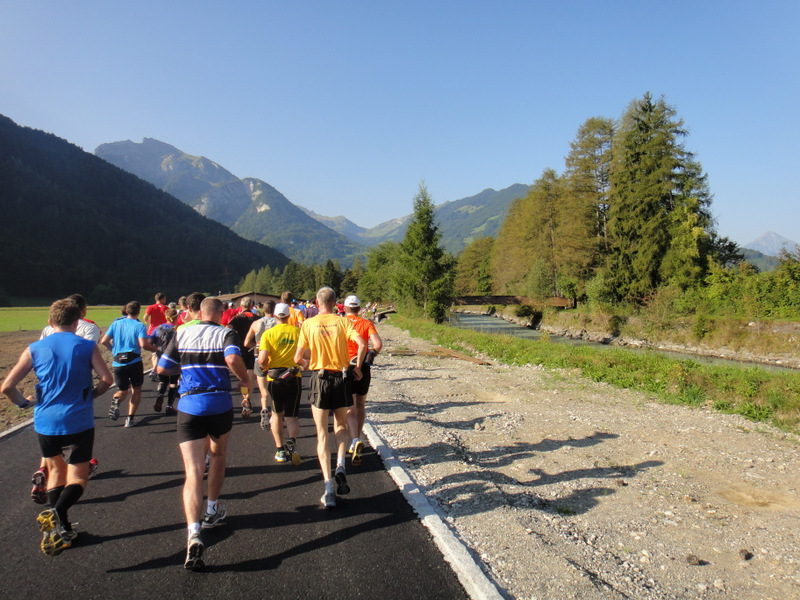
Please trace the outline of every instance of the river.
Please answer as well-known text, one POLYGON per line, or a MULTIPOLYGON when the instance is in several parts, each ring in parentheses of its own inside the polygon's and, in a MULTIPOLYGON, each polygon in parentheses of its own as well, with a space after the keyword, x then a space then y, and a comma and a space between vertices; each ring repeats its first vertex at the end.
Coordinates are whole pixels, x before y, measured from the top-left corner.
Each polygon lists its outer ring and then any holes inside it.
POLYGON ((775 365, 702 356, 697 354, 660 350, 634 348, 626 346, 616 346, 544 333, 537 330, 515 324, 494 316, 452 312, 450 319, 450 325, 454 327, 479 331, 485 333, 511 336, 535 341, 540 339, 544 336, 552 342, 579 346, 591 346, 603 349, 611 348, 633 352, 646 353, 655 353, 678 360, 690 360, 698 363, 722 366, 755 367, 770 371, 780 371, 797 372, 797 369, 775 365))

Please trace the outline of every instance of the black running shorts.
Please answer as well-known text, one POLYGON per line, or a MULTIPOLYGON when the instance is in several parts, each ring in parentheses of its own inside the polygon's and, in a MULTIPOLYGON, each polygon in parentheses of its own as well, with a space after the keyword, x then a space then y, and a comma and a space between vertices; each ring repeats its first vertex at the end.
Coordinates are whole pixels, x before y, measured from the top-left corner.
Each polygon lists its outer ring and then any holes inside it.
POLYGON ((290 376, 285 379, 279 379, 268 381, 267 385, 268 395, 272 403, 273 410, 277 413, 283 413, 285 417, 297 417, 299 411, 299 407, 301 394, 301 377, 290 376))
POLYGON ((120 391, 126 391, 131 387, 137 388, 142 386, 144 381, 144 377, 143 360, 135 363, 112 368, 115 384, 120 391))
POLYGON ((192 415, 178 410, 177 415, 177 431, 179 442, 180 443, 202 439, 209 435, 214 438, 217 439, 231 431, 233 423, 233 410, 232 408, 226 412, 214 415, 192 415))
POLYGON ((309 397, 311 404, 317 408, 327 410, 335 410, 348 407, 353 404, 352 397, 348 392, 345 377, 342 372, 336 371, 325 371, 321 374, 315 371, 312 375, 309 392, 309 397))
POLYGON ((47 435, 37 434, 41 452, 43 458, 53 458, 62 454, 64 450, 70 447, 72 448, 67 460, 68 464, 75 465, 91 461, 93 453, 93 446, 95 435, 95 429, 91 428, 82 432, 74 434, 49 436, 47 435))
POLYGON ((357 381, 354 378, 353 371, 356 365, 349 365, 347 372, 347 377, 348 393, 362 396, 366 396, 369 390, 371 378, 371 372, 370 365, 365 363, 361 368, 362 378, 357 381))
POLYGON ((255 355, 252 349, 243 349, 241 355, 244 363, 247 370, 254 370, 255 360, 255 355))

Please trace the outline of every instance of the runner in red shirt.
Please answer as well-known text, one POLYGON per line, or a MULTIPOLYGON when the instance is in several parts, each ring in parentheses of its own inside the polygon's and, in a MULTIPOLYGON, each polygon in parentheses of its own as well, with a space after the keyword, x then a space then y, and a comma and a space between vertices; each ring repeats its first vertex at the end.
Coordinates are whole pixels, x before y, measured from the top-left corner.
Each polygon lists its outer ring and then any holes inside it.
POLYGON ((147 307, 143 321, 148 327, 148 335, 152 335, 153 332, 158 326, 167 322, 165 315, 165 311, 167 310, 166 299, 166 294, 159 292, 155 296, 156 303, 147 307))

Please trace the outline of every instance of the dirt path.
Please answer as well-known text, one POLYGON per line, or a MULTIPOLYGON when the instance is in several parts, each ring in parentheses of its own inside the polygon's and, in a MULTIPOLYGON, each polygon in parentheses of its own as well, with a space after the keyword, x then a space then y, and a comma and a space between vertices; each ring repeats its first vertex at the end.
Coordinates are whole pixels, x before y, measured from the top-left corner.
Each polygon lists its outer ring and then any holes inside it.
POLYGON ((370 395, 369 416, 431 499, 436 501, 459 536, 473 548, 497 582, 516 598, 691 598, 784 599, 800 597, 800 439, 739 417, 656 403, 647 396, 580 379, 575 374, 536 367, 481 366, 453 358, 392 355, 392 350, 431 351, 431 346, 390 325, 380 325, 386 349, 378 359, 370 395))
MULTIPOLYGON (((431 499, 438 503, 454 530, 478 555, 497 582, 517 599, 656 599, 719 598, 788 600, 800 596, 800 439, 734 416, 655 403, 647 396, 580 379, 573 373, 536 367, 479 366, 463 360, 426 356, 431 346, 390 325, 381 325, 386 350, 378 357, 370 395, 369 416, 431 499), (397 350, 413 350, 416 354, 399 356, 397 350)), ((37 331, 0 334, 0 377, 4 377, 25 346, 38 337, 37 331)), ((30 416, 4 402, 0 403, 0 429, 30 416)), ((34 380, 31 376, 23 386, 32 392, 34 380)))

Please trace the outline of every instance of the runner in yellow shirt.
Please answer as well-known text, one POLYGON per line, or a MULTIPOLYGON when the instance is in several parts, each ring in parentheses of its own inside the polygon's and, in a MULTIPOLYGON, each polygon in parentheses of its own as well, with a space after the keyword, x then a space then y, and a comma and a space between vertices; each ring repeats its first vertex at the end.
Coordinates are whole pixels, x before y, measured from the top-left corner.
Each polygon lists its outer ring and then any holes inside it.
POLYGON ((294 359, 300 332, 296 326, 288 324, 290 313, 288 304, 280 303, 275 306, 274 314, 277 324, 264 332, 260 338, 258 361, 260 366, 267 376, 267 394, 272 406, 271 430, 276 447, 275 460, 280 463, 291 461, 296 467, 302 462, 296 447, 296 441, 299 431, 298 415, 301 392, 301 381, 302 375, 294 359), (284 417, 289 438, 284 441, 283 432, 284 417))

